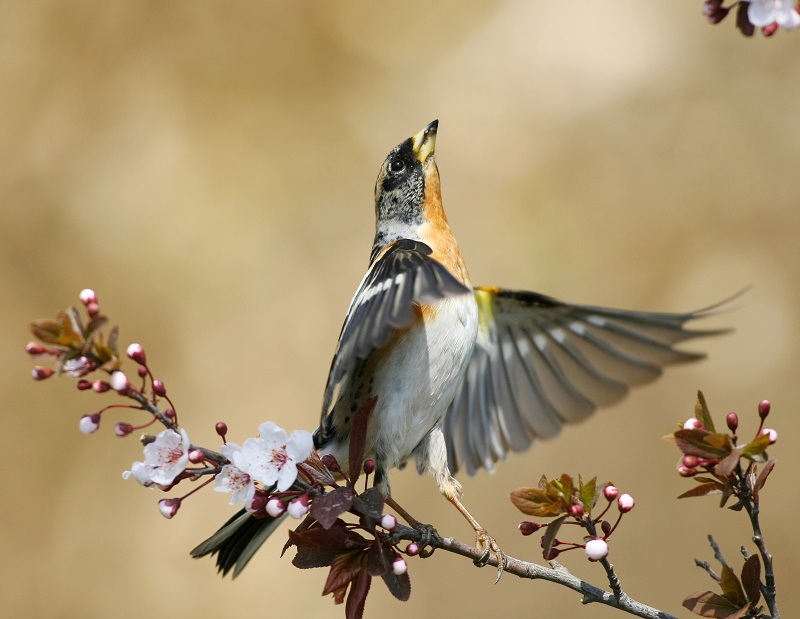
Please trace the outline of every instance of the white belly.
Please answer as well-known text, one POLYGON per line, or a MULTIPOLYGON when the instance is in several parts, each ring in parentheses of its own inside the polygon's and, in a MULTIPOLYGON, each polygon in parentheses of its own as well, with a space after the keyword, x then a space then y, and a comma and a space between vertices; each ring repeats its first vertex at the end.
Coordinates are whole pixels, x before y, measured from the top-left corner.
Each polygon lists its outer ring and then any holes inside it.
POLYGON ((425 323, 425 327, 410 329, 375 369, 375 384, 381 386, 375 391, 380 393, 369 425, 367 451, 379 453, 389 470, 408 459, 414 449, 435 426, 440 423, 461 383, 475 343, 478 325, 478 313, 474 296, 470 294, 446 299, 436 304, 436 316, 425 323))

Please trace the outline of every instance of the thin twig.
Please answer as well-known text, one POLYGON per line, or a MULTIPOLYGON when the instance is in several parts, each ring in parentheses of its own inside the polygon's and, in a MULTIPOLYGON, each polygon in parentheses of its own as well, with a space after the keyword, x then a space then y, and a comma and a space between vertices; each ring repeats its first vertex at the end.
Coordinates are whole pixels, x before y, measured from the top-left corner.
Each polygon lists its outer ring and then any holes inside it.
MULTIPOLYGON (((582 604, 598 603, 612 607, 646 619, 678 619, 674 616, 636 601, 624 594, 618 600, 613 593, 591 585, 571 574, 566 568, 554 561, 550 562, 551 568, 523 561, 506 555, 507 563, 505 572, 523 578, 540 579, 560 584, 582 594, 582 604)), ((430 541, 434 547, 463 556, 475 561, 481 558, 484 552, 455 539, 434 535, 430 541)), ((397 542, 404 540, 420 542, 423 534, 415 529, 398 524, 392 538, 397 542)), ((498 567, 497 558, 491 554, 485 564, 498 567)))
POLYGON ((717 583, 721 583, 721 578, 713 569, 708 562, 702 561, 695 558, 695 565, 701 568, 707 572, 711 578, 715 580, 717 583))

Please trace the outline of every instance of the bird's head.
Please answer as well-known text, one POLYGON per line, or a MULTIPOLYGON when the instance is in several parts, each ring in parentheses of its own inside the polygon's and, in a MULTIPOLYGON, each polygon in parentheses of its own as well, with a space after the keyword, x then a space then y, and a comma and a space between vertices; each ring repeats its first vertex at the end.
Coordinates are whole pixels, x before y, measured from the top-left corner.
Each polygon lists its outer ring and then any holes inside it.
POLYGON ((429 214, 425 212, 435 203, 440 210, 441 206, 439 175, 434 156, 438 120, 434 120, 418 133, 402 142, 389 153, 380 170, 375 187, 375 202, 377 226, 376 244, 380 241, 384 245, 398 238, 415 238, 414 229, 427 221, 429 214))

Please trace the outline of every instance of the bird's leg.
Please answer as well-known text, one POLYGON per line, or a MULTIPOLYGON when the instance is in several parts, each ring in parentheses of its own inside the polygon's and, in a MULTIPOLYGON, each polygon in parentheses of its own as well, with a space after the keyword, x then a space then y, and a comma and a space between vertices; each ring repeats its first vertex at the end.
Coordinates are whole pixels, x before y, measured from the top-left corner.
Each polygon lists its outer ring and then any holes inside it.
POLYGON ((505 554, 500 548, 495 539, 490 536, 487 532, 474 518, 460 501, 457 496, 446 497, 456 507, 467 520, 473 528, 476 534, 476 547, 484 552, 481 557, 474 562, 476 566, 483 567, 492 553, 495 557, 498 564, 498 569, 496 583, 498 582, 507 564, 507 559, 505 554))
POLYGON ((419 532, 422 536, 419 543, 420 550, 418 555, 422 558, 426 558, 431 556, 435 550, 434 539, 438 537, 438 533, 432 525, 422 523, 412 516, 391 497, 385 498, 385 503, 395 510, 410 526, 419 532))

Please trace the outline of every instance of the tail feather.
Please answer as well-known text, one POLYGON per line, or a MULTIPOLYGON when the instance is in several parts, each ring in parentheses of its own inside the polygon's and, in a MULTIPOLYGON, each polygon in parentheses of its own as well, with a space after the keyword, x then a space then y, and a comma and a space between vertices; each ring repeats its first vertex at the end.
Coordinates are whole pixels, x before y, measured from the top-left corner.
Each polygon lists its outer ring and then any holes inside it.
POLYGON ((277 528, 284 518, 285 514, 277 518, 268 517, 264 518, 256 518, 251 514, 242 509, 233 516, 210 537, 192 550, 190 554, 195 558, 217 554, 216 562, 218 569, 225 576, 233 569, 233 578, 237 577, 263 543, 277 528))

